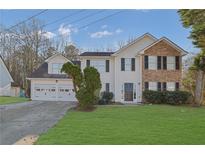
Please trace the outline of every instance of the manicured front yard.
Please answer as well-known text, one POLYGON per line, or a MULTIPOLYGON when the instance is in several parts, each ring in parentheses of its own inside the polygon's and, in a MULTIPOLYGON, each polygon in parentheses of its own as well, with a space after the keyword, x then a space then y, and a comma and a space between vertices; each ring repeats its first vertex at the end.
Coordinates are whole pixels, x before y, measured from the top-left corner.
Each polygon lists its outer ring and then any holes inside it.
POLYGON ((205 144, 205 107, 198 108, 188 107, 171 106, 165 105, 147 105, 145 106, 100 106, 93 112, 69 111, 61 121, 54 127, 44 134, 41 135, 36 144, 205 144))
POLYGON ((28 98, 16 97, 2 97, 1 95, 0 100, 0 105, 9 104, 23 102, 29 101, 29 99, 28 98))

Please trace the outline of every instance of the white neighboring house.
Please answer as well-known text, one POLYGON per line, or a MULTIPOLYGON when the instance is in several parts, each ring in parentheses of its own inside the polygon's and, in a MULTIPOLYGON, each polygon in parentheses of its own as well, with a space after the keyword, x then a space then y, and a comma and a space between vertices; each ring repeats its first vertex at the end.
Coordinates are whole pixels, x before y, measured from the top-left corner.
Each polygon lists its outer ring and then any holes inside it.
MULTIPOLYGON (((147 33, 115 52, 85 52, 80 55, 80 61, 74 62, 80 65, 82 70, 87 66, 93 66, 99 71, 102 85, 101 91, 108 91, 114 93, 114 102, 131 103, 137 103, 142 102, 142 91, 146 89, 153 90, 180 90, 182 71, 182 56, 187 54, 187 52, 165 37, 158 39, 148 33, 147 33)), ((63 64, 69 61, 59 53, 47 59, 28 79, 31 80, 31 99, 34 100, 68 101, 76 101, 75 94, 73 88, 72 80, 65 74, 60 73, 60 70, 63 64)))
MULTIPOLYGON (((27 79, 31 81, 31 99, 34 100, 58 101, 77 101, 75 97, 72 80, 64 73, 59 72, 61 69, 63 64, 69 61, 69 60, 60 54, 55 54, 49 58, 35 71, 30 75, 27 79)), ((79 64, 79 61, 75 61, 75 62, 79 64)))
POLYGON ((11 96, 11 83, 14 82, 13 79, 10 74, 6 66, 2 57, 0 55, 0 96, 11 96))

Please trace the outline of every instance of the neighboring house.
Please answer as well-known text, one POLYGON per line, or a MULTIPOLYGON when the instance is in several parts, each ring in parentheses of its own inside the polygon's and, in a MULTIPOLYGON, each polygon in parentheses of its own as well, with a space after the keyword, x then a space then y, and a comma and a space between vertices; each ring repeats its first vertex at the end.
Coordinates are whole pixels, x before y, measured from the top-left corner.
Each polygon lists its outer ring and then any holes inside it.
MULTIPOLYGON (((142 101, 142 91, 146 89, 155 90, 179 90, 181 85, 182 65, 182 57, 188 53, 165 37, 158 39, 148 33, 147 33, 115 52, 85 52, 80 55, 81 69, 83 69, 87 66, 92 66, 98 69, 102 83, 102 87, 101 91, 106 91, 113 92, 114 96, 114 101, 125 103, 137 103, 142 101)), ((68 61, 68 60, 60 54, 56 54, 45 61, 29 78, 31 81, 31 98, 34 100, 49 100, 76 101, 75 94, 73 90, 72 80, 65 74, 61 74, 59 71, 64 63, 68 61)))
MULTIPOLYGON (((59 101, 77 101, 75 97, 72 80, 69 76, 64 73, 61 73, 61 69, 63 64, 69 61, 69 60, 60 54, 55 54, 49 58, 36 70, 30 75, 27 79, 31 81, 31 99, 34 100, 38 100, 59 101)), ((76 61, 73 63, 80 65, 80 61, 76 61)))
POLYGON ((11 96, 11 83, 14 82, 13 79, 10 74, 7 67, 6 66, 4 61, 2 57, 0 55, 0 96, 11 96))

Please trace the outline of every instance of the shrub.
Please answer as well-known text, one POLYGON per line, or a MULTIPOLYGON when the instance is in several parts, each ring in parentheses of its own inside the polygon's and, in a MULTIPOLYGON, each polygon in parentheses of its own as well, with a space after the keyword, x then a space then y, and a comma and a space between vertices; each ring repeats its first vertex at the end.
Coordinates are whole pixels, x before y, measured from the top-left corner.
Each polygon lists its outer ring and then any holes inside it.
POLYGON ((72 64, 74 63, 68 62, 64 64, 61 70, 61 72, 64 72, 73 79, 73 84, 75 93, 77 98, 79 102, 79 108, 82 110, 86 110, 94 108, 94 106, 93 105, 97 103, 99 99, 99 97, 101 86, 100 75, 96 68, 92 67, 87 67, 82 71, 79 66, 72 64))
POLYGON ((143 98, 145 102, 145 103, 162 104, 170 104, 175 105, 186 104, 190 103, 189 100, 189 99, 191 96, 192 95, 188 92, 184 91, 155 91, 147 90, 143 92, 143 98))
POLYGON ((163 93, 159 91, 158 91, 147 90, 143 92, 143 98, 145 101, 145 103, 147 103, 160 104, 164 102, 164 93, 163 93))
POLYGON ((112 100, 114 95, 113 94, 112 92, 108 92, 104 91, 105 92, 101 92, 101 98, 98 103, 101 105, 111 104, 112 103, 111 100, 112 100))

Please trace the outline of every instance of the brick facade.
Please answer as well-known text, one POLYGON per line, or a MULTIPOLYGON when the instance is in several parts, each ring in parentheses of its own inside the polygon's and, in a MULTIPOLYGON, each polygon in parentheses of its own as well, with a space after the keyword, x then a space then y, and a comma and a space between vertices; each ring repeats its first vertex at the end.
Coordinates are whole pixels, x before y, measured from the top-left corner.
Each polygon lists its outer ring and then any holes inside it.
POLYGON ((144 88, 144 82, 179 82, 179 84, 181 84, 182 68, 182 58, 180 52, 166 42, 162 40, 144 51, 144 53, 142 56, 142 74, 143 90, 144 88), (150 56, 180 56, 180 69, 178 70, 162 70, 164 69, 158 70, 154 70, 144 69, 144 57, 145 55, 150 56))

